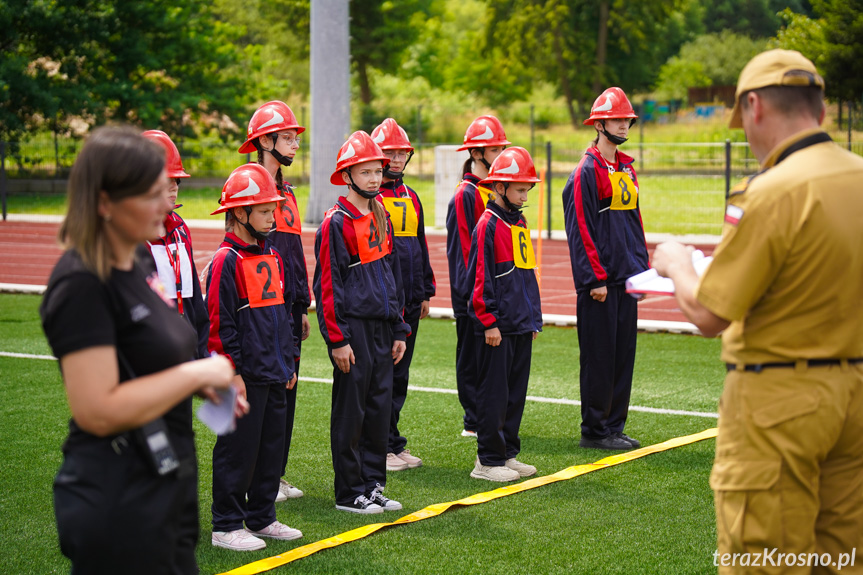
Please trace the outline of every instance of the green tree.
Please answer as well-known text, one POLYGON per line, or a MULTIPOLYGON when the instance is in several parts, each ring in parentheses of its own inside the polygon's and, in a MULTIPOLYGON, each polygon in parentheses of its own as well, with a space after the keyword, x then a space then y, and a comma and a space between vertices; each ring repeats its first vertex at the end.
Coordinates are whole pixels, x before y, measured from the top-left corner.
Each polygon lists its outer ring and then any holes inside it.
POLYGON ((4 31, 0 69, 0 137, 14 138, 26 130, 46 126, 58 130, 66 129, 74 117, 91 126, 109 119, 151 127, 158 126, 175 135, 191 123, 198 131, 211 127, 224 134, 232 128, 226 117, 238 121, 245 113, 242 102, 247 89, 245 81, 226 72, 240 56, 233 43, 236 30, 215 18, 209 3, 203 0, 128 2, 120 0, 60 0, 53 2, 8 0, 0 5, 0 26, 4 31))
POLYGON ((859 102, 863 96, 863 21, 863 0, 812 0, 813 8, 822 17, 824 36, 827 47, 822 69, 825 76, 827 95, 843 101, 859 102))
POLYGON ((719 33, 726 30, 753 38, 768 38, 774 35, 782 25, 782 20, 779 14, 782 10, 788 9, 795 13, 808 15, 812 12, 808 0, 707 0, 703 3, 704 13, 704 23, 708 33, 719 33))
MULTIPOLYGON (((700 76, 710 82, 697 85, 735 85, 740 72, 751 58, 763 50, 767 40, 756 40, 728 31, 717 34, 705 34, 682 46, 678 56, 673 57, 665 64, 660 72, 660 77, 667 80, 673 76, 674 71, 688 70, 690 74, 694 71, 700 70, 700 76)), ((661 90, 669 87, 660 85, 661 90)))

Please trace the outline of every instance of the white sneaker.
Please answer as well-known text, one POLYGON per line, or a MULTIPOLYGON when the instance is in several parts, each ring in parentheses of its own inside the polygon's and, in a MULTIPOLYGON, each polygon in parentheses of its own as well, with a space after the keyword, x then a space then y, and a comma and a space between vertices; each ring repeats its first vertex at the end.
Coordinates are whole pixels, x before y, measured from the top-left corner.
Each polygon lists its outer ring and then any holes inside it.
POLYGON ((518 472, 520 477, 526 477, 534 475, 537 471, 536 467, 520 462, 514 458, 511 458, 505 461, 505 466, 508 468, 518 472))
POLYGON ((461 432, 461 436, 464 437, 477 438, 477 434, 476 431, 472 431, 465 429, 464 428, 461 432))
POLYGON ((275 521, 263 529, 258 531, 251 530, 247 528, 246 531, 251 534, 258 537, 266 537, 281 540, 294 540, 302 537, 302 532, 296 529, 290 527, 278 521, 275 521))
POLYGON ((397 501, 389 499, 382 494, 383 489, 379 484, 372 492, 368 499, 373 503, 379 505, 385 511, 400 510, 403 508, 401 503, 397 501))
POLYGON ((357 497, 352 504, 344 505, 336 504, 335 509, 360 514, 372 514, 381 513, 385 510, 381 506, 373 502, 363 494, 362 496, 357 497))
POLYGON ((393 453, 388 453, 386 460, 386 471, 400 471, 405 470, 409 468, 409 464, 403 460, 393 453))
POLYGON ((412 456, 409 449, 405 449, 400 453, 395 456, 407 463, 409 468, 416 468, 422 466, 422 460, 416 456, 412 456))
POLYGON ((506 482, 518 480, 520 476, 518 472, 505 466, 484 466, 477 458, 474 470, 470 473, 470 477, 498 482, 506 482))
POLYGON ((303 491, 289 483, 283 478, 280 479, 279 489, 276 497, 275 502, 282 502, 288 499, 300 498, 304 495, 303 491))
POLYGON ((211 541, 213 546, 220 547, 236 551, 250 551, 264 549, 267 543, 243 529, 239 529, 228 532, 219 532, 213 531, 211 541))

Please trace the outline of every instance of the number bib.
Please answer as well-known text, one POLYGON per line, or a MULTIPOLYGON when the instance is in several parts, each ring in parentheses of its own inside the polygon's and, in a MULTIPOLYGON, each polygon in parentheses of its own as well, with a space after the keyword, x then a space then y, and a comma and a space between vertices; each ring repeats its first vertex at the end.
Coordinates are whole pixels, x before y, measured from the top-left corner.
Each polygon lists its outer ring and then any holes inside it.
POLYGON ((386 236, 382 237, 378 232, 374 224, 374 214, 370 213, 358 219, 353 220, 360 260, 364 264, 373 262, 387 255, 390 251, 386 241, 386 236))
POLYGON ((383 197, 383 203, 390 215, 391 220, 395 236, 416 236, 418 227, 418 218, 416 209, 412 198, 383 197))
POLYGON ((533 269, 536 267, 535 256, 531 240, 529 231, 525 228, 513 225, 511 228, 511 234, 513 246, 513 254, 515 266, 522 269, 533 269))
POLYGON ((494 198, 494 193, 491 189, 481 186, 477 186, 477 192, 482 196, 484 200, 483 205, 487 206, 490 201, 494 198))
POLYGON ((246 257, 241 262, 242 273, 246 284, 250 308, 256 308, 284 304, 284 300, 278 265, 276 256, 272 254, 246 257))
POLYGON ((638 189, 629 176, 624 172, 616 172, 609 175, 612 188, 612 200, 610 210, 631 210, 637 208, 638 193, 638 189))
POLYGON ((276 227, 277 231, 300 235, 301 233, 301 220, 296 200, 293 196, 288 195, 276 218, 276 227))

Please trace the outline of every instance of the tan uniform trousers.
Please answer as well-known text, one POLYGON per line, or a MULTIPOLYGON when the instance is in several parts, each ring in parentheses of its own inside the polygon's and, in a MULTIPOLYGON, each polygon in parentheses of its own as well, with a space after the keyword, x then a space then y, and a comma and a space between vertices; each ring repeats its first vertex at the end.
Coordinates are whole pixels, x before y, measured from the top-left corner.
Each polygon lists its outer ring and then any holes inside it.
POLYGON ((719 557, 726 553, 739 554, 734 566, 719 566, 719 573, 835 573, 843 560, 842 573, 863 573, 863 364, 810 367, 799 361, 795 368, 772 368, 759 372, 729 371, 721 400, 716 456, 710 482, 715 494, 719 557), (832 565, 818 566, 812 557, 805 558, 799 554, 829 554, 832 565), (855 565, 848 565, 849 555, 856 551, 855 565), (762 554, 757 567, 753 566, 756 553, 762 554), (779 553, 783 554, 780 565, 775 565, 779 553))

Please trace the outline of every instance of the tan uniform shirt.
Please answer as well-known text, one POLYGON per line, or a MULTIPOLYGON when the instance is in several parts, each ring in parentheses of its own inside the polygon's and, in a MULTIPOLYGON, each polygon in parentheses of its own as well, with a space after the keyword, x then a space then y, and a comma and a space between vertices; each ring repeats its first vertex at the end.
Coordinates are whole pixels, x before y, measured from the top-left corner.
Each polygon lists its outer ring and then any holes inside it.
POLYGON ((763 170, 734 192, 729 199, 723 233, 713 261, 696 288, 696 299, 714 314, 732 322, 723 335, 722 358, 725 362, 750 364, 812 358, 863 358, 863 159, 828 141, 801 148, 776 163, 786 149, 824 132, 813 130, 800 133, 780 143, 764 162, 763 170))

